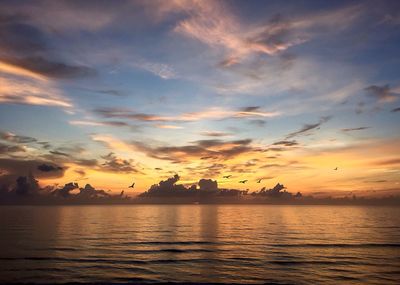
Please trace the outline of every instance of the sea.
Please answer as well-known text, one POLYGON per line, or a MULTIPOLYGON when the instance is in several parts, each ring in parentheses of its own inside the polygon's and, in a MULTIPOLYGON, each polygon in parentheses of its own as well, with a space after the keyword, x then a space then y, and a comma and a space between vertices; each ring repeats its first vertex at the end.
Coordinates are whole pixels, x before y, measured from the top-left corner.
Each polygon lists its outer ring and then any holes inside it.
POLYGON ((358 206, 316 206, 246 205, 93 205, 89 206, 0 206, 0 283, 61 283, 72 282, 95 283, 145 283, 162 282, 276 284, 400 284, 400 207, 358 206))

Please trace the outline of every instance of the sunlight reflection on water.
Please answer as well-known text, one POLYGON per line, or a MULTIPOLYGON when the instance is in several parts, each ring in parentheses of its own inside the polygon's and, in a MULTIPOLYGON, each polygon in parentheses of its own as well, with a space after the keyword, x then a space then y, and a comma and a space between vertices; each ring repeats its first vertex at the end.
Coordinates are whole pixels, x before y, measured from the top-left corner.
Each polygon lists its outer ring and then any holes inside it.
POLYGON ((31 206, 0 207, 0 282, 129 282, 152 281, 202 282, 245 282, 249 283, 282 282, 301 284, 318 283, 331 284, 344 283, 348 284, 371 283, 397 284, 400 277, 400 209, 391 207, 307 206, 223 205, 142 205, 138 206, 31 206))

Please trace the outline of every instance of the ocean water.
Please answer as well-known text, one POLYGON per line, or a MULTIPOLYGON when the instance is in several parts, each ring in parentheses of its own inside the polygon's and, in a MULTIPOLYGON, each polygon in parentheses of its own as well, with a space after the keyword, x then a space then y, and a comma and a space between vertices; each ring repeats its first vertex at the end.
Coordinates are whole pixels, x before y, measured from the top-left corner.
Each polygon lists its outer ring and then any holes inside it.
POLYGON ((303 284, 400 284, 400 208, 389 207, 312 206, 230 205, 125 205, 118 206, 0 206, 0 282, 119 282, 205 282, 303 284))

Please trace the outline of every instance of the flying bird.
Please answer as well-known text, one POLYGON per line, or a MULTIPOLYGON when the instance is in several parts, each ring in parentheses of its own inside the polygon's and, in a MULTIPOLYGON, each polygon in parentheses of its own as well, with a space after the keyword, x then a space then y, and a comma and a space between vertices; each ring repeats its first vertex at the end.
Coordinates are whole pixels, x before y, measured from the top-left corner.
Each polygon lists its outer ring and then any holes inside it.
POLYGON ((134 188, 135 184, 135 182, 133 182, 132 185, 131 185, 127 188, 134 188))
POLYGON ((338 167, 335 167, 337 168, 333 169, 337 171, 338 169, 338 167))
POLYGON ((258 183, 261 183, 262 179, 260 179, 256 182, 258 183))
POLYGON ((232 175, 227 175, 225 176, 222 177, 225 178, 229 179, 232 175))
POLYGON ((249 180, 242 180, 240 181, 239 182, 239 183, 243 183, 243 184, 247 182, 249 180))

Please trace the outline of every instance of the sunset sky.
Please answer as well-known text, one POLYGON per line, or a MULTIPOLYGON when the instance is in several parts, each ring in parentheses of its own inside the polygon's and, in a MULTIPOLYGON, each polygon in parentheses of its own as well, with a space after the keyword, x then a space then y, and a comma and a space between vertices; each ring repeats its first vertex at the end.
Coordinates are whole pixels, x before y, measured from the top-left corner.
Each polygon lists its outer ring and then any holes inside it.
POLYGON ((383 195, 400 192, 400 1, 155 1, 0 1, 0 180, 32 172, 42 186, 75 182, 81 185, 89 183, 97 188, 132 194, 145 191, 154 183, 178 173, 182 183, 190 185, 202 178, 216 179, 220 187, 256 190, 282 183, 292 192, 315 193, 359 193, 363 195, 383 195), (134 180, 136 184, 134 191, 127 188, 134 180), (246 178, 248 184, 238 184, 246 178))

